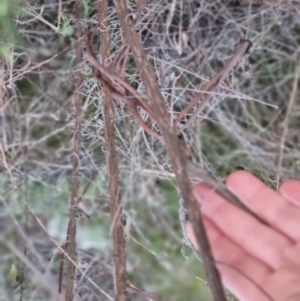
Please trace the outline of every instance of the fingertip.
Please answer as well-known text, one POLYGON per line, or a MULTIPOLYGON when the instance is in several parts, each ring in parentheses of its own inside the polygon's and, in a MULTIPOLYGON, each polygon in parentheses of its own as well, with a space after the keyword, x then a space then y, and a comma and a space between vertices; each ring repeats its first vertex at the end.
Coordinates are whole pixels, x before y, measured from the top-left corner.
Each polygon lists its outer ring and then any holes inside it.
POLYGON ((244 170, 239 170, 233 172, 227 177, 226 182, 227 187, 230 188, 234 187, 239 184, 249 180, 255 178, 251 173, 244 170))
POLYGON ((300 206, 300 181, 298 180, 288 180, 281 185, 279 189, 280 194, 286 199, 296 205, 300 206))

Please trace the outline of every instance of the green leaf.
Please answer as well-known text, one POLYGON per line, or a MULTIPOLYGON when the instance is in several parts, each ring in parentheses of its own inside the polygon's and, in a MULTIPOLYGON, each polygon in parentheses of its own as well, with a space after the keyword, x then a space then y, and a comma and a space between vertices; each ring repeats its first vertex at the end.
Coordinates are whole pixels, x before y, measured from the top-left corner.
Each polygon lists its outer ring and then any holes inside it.
POLYGON ((14 263, 11 265, 10 274, 10 279, 13 286, 17 284, 18 280, 17 282, 17 269, 14 263))

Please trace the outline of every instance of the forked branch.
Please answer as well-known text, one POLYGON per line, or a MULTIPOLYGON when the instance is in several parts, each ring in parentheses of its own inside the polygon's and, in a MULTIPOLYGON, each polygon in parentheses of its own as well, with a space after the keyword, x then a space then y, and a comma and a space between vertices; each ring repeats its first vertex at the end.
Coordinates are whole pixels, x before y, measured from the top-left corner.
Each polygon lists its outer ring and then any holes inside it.
POLYGON ((251 41, 247 40, 242 40, 236 45, 236 49, 234 54, 228 61, 225 65, 216 75, 212 77, 210 81, 203 86, 201 90, 196 94, 185 108, 180 113, 174 122, 177 123, 191 110, 191 108, 195 105, 200 101, 202 101, 198 107, 190 118, 186 124, 182 129, 187 128, 193 121, 203 110, 208 103, 212 96, 212 93, 217 87, 228 75, 233 69, 240 61, 249 51, 252 45, 251 41))
POLYGON ((171 123, 170 117, 166 108, 162 97, 159 91, 159 87, 156 81, 154 73, 151 66, 148 61, 145 53, 138 36, 132 24, 127 17, 129 14, 125 0, 116 0, 118 15, 124 34, 126 40, 130 46, 133 53, 136 64, 140 72, 143 83, 146 89, 146 93, 152 104, 153 110, 156 116, 156 119, 159 125, 173 166, 174 173, 176 174, 176 180, 182 196, 186 203, 198 243, 201 248, 202 257, 207 274, 208 281, 214 296, 215 300, 221 301, 225 301, 226 299, 221 283, 219 274, 215 266, 211 252, 197 204, 192 194, 191 185, 186 168, 187 160, 180 143, 175 128, 171 123))
POLYGON ((249 50, 252 44, 249 40, 243 40, 236 45, 235 53, 225 65, 203 88, 200 92, 195 95, 191 102, 177 118, 174 123, 171 121, 170 116, 166 108, 162 97, 152 68, 147 60, 144 50, 141 45, 134 27, 134 22, 128 17, 129 13, 124 0, 118 0, 117 3, 119 19, 124 32, 125 40, 121 44, 120 49, 116 51, 116 55, 110 66, 105 67, 97 61, 90 38, 87 38, 87 52, 86 56, 88 60, 94 68, 94 74, 110 96, 124 102, 128 107, 133 115, 148 134, 156 138, 161 139, 161 135, 155 131, 143 120, 138 111, 138 107, 144 109, 149 115, 159 126, 171 160, 179 189, 188 209, 190 219, 191 219, 198 244, 201 248, 201 254, 207 274, 207 277, 214 296, 216 300, 226 300, 220 280, 218 272, 215 266, 201 218, 198 212, 198 206, 191 192, 191 184, 189 179, 189 175, 203 180, 228 201, 254 217, 264 224, 265 222, 228 190, 224 184, 216 181, 204 170, 189 159, 196 157, 185 143, 178 139, 175 127, 177 122, 200 100, 203 100, 191 119, 191 121, 196 117, 209 101, 210 96, 209 92, 213 91, 225 78, 241 59, 249 50), (142 80, 151 103, 151 105, 133 88, 122 79, 122 72, 129 49, 133 52, 136 64, 140 72, 142 80), (119 63, 121 65, 119 77, 111 72, 113 64, 114 70, 119 63))

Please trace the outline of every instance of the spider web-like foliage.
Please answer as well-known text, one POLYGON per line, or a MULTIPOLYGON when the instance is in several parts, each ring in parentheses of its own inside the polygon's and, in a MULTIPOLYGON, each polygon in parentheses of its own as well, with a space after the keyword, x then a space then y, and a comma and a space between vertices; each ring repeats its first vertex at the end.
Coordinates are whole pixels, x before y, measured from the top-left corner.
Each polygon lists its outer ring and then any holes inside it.
MULTIPOLYGON (((184 3, 180 1, 151 1, 148 7, 148 13, 144 16, 145 24, 140 25, 141 29, 142 39, 150 57, 161 67, 158 71, 166 98, 170 102, 171 112, 185 105, 198 88, 219 70, 233 53, 235 44, 247 37, 253 44, 252 52, 228 77, 215 93, 214 99, 199 118, 198 129, 192 128, 186 136, 197 150, 204 164, 209 164, 220 170, 224 167, 230 169, 243 164, 252 171, 261 168, 268 173, 263 176, 271 177, 277 173, 278 145, 282 135, 281 127, 291 94, 291 82, 290 77, 295 71, 293 66, 299 43, 299 11, 289 11, 279 6, 263 6, 256 4, 249 5, 238 1, 201 1, 188 1, 184 3), (194 144, 198 140, 198 147, 194 144)), ((284 163, 280 172, 283 178, 297 174, 296 157, 291 158, 291 150, 285 148, 284 163)), ((287 136, 286 141, 295 141, 295 136, 287 136)), ((296 122, 295 116, 290 116, 290 123, 296 122)))
MULTIPOLYGON (((3 149, 0 166, 1 208, 0 225, 1 233, 1 257, 0 300, 34 300, 50 300, 53 296, 46 289, 35 290, 42 274, 57 292, 60 256, 52 236, 59 245, 64 245, 68 218, 72 169, 71 164, 74 128, 74 101, 78 94, 83 97, 83 117, 81 131, 79 206, 77 240, 79 270, 76 277, 76 300, 109 300, 105 293, 113 297, 113 261, 109 233, 108 181, 105 154, 103 106, 103 91, 92 75, 90 66, 85 58, 76 67, 75 34, 74 1, 62 1, 62 13, 59 17, 59 3, 52 0, 40 2, 26 1, 23 12, 15 16, 15 27, 20 37, 11 48, 11 63, 1 62, 1 95, 0 138, 3 149), (84 77, 82 87, 76 87, 74 83, 79 74, 84 77), (66 35, 59 34, 49 25, 57 26, 60 17, 61 31, 66 35), (38 223, 32 212, 37 216, 49 233, 50 238, 38 223), (94 280, 98 288, 93 286, 88 278, 94 280), (35 279, 33 270, 40 276, 35 279), (17 277, 12 276, 15 267, 17 277)), ((182 125, 189 120, 189 114, 178 126, 178 132, 196 154, 198 163, 220 180, 241 165, 275 188, 278 173, 281 180, 299 175, 299 95, 288 117, 300 39, 300 17, 297 8, 232 1, 156 1, 147 1, 136 28, 149 60, 155 71, 160 90, 172 118, 185 106, 196 92, 217 72, 221 69, 234 52, 235 44, 245 38, 254 43, 251 52, 218 87, 206 108, 188 129, 181 131, 182 125)), ((124 206, 124 227, 130 225, 131 235, 127 247, 127 266, 131 281, 135 286, 174 300, 198 300, 200 291, 204 300, 211 300, 206 286, 201 280, 204 276, 191 250, 184 246, 178 211, 179 199, 173 178, 171 165, 164 144, 146 134, 123 103, 114 100, 116 140, 120 171, 120 193, 124 206)), ((112 59, 122 40, 122 34, 113 1, 109 1, 108 17, 112 59)), ((133 56, 129 54, 125 71, 125 80, 147 99, 133 56)), ((83 18, 79 21, 84 31, 98 22, 96 1, 85 1, 83 18)), ((141 291, 132 295, 133 301, 159 298, 141 291)), ((131 11, 135 14, 135 1, 126 1, 131 11)), ((102 45, 97 36, 94 41, 96 50, 102 45)), ((141 110, 142 118, 149 120, 147 114, 141 110)))

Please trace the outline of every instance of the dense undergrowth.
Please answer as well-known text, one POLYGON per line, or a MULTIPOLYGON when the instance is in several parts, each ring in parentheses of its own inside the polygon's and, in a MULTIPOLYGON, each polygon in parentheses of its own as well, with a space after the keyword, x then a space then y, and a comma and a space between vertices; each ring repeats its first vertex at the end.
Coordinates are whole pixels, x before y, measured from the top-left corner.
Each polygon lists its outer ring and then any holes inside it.
MULTIPOLYGON (((74 11, 75 1, 46 0, 32 1, 2 1, 0 5, 0 208, 0 300, 56 300, 52 293, 58 291, 61 253, 57 246, 63 246, 66 240, 71 193, 73 140, 75 119, 75 98, 80 94, 83 100, 82 137, 79 161, 79 197, 77 223, 77 263, 81 270, 76 275, 77 286, 74 300, 108 300, 113 297, 113 262, 110 232, 108 181, 104 132, 103 89, 93 77, 91 67, 84 56, 80 63, 76 64, 76 46, 80 42, 82 52, 86 52, 85 39, 76 37, 76 24, 80 25, 83 33, 98 22, 97 0, 81 0, 82 18, 77 20, 74 11), (83 79, 83 85, 75 86, 78 73, 83 79)), ((275 189, 286 179, 300 177, 300 151, 299 128, 300 103, 296 73, 300 72, 299 61, 300 29, 300 7, 288 0, 279 6, 268 0, 264 4, 254 1, 178 1, 156 0, 147 2, 136 27, 155 73, 171 117, 178 113, 198 90, 222 67, 232 54, 236 43, 245 37, 253 43, 250 53, 216 90, 212 99, 194 123, 184 131, 179 130, 189 120, 189 115, 179 124, 178 131, 197 156, 197 161, 216 178, 221 181, 231 172, 240 166, 253 173, 275 189)), ((127 269, 132 287, 131 300, 212 300, 204 279, 205 274, 195 253, 184 239, 179 218, 179 198, 171 166, 164 144, 146 133, 132 116, 124 103, 114 101, 116 140, 120 174, 120 193, 124 208, 124 228, 130 231, 127 241, 127 269)), ((113 1, 109 1, 108 25, 112 57, 122 41, 122 33, 113 1)), ((129 53, 125 70, 125 80, 141 94, 147 97, 131 53, 129 53)), ((134 16, 136 1, 126 1, 134 16)), ((102 46, 97 35, 94 40, 96 49, 102 46)), ((140 112, 144 118, 148 118, 146 112, 140 112)))

